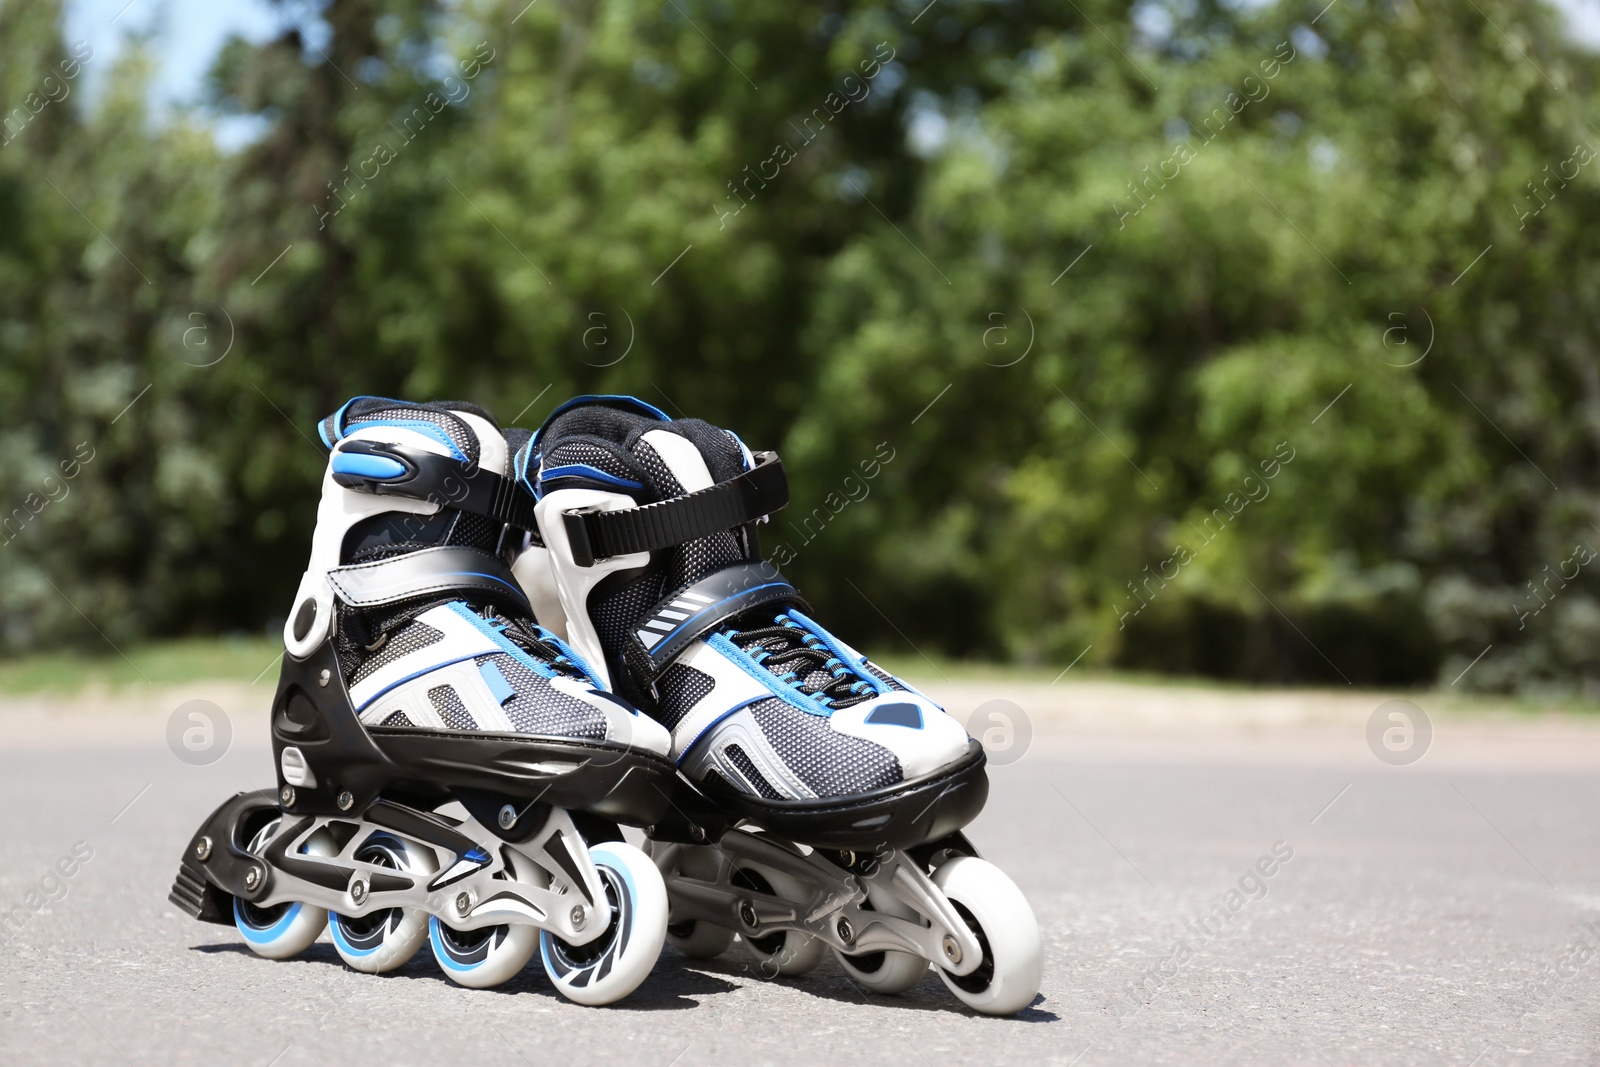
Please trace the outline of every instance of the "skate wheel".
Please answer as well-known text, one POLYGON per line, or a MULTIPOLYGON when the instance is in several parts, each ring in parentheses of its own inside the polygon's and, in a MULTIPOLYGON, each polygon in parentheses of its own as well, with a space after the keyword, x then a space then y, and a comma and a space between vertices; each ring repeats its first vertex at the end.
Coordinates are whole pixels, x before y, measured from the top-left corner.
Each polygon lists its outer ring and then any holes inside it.
POLYGON ((918 984, 927 972, 929 963, 920 956, 902 951, 886 950, 856 955, 847 955, 834 950, 837 960, 852 979, 873 992, 885 995, 895 995, 905 992, 918 984))
POLYGON ((612 908, 612 923, 601 936, 582 945, 571 945, 547 931, 540 931, 539 943, 545 970, 552 983, 567 998, 581 1004, 595 1006, 613 1003, 628 995, 642 983, 658 959, 665 940, 668 906, 665 884, 657 868, 641 850, 624 842, 605 842, 590 849, 612 908))
MULTIPOLYGON (((349 967, 365 973, 380 974, 399 968, 414 956, 428 936, 429 916, 425 910, 414 908, 387 908, 357 917, 348 917, 336 912, 328 914, 328 930, 337 952, 349 967)), ((355 859, 410 872, 433 873, 436 867, 432 854, 422 847, 386 832, 372 835, 354 854, 355 859)))
MULTIPOLYGON (((800 976, 816 968, 826 956, 827 946, 810 935, 795 930, 780 930, 757 936, 741 933, 740 937, 746 949, 754 958, 761 975, 767 978, 800 976)), ((731 884, 756 892, 774 895, 789 900, 805 900, 808 895, 805 887, 789 876, 768 868, 751 865, 736 867, 730 877, 731 884)))
MULTIPOLYGON (((872 992, 884 995, 897 995, 910 989, 920 982, 927 972, 928 963, 922 956, 902 951, 886 950, 850 955, 835 950, 834 955, 849 977, 872 992)), ((891 895, 874 887, 868 889, 868 898, 861 907, 866 911, 874 911, 914 921, 918 920, 916 911, 891 895)))
MULTIPOLYGON (((686 957, 697 959, 710 959, 721 955, 733 942, 735 935, 734 931, 703 920, 689 920, 668 924, 666 941, 686 957)), ((717 850, 711 846, 683 847, 675 868, 675 874, 704 881, 716 881, 721 862, 717 850)))
POLYGON ((931 876, 974 932, 983 950, 983 960, 973 972, 958 976, 940 968, 940 976, 952 993, 974 1010, 991 1015, 1008 1015, 1027 1007, 1038 993, 1042 978, 1042 939, 1036 918, 1021 891, 998 867, 972 856, 956 856, 939 867, 931 876))
POLYGON ((686 957, 697 959, 711 959, 720 956, 733 942, 735 935, 733 931, 702 920, 692 921, 668 925, 666 941, 686 957))
POLYGON ((445 975, 452 981, 465 987, 480 989, 497 986, 519 973, 532 957, 538 944, 538 929, 531 925, 500 925, 459 932, 434 917, 430 917, 427 929, 434 955, 445 975))
MULTIPOLYGON (((298 955, 310 946, 327 926, 327 910, 297 901, 285 902, 263 908, 236 897, 233 902, 235 925, 252 951, 266 958, 285 959, 298 955)), ((257 855, 270 842, 281 826, 281 816, 276 815, 253 834, 247 850, 257 855)), ((309 840, 302 851, 315 855, 330 856, 338 853, 332 840, 320 833, 309 840)))
MULTIPOLYGON (((538 946, 538 928, 528 924, 505 924, 464 931, 457 930, 444 923, 436 916, 431 916, 426 927, 433 953, 443 972, 451 981, 468 988, 482 989, 497 986, 519 973, 532 957, 538 946)), ((511 872, 519 881, 543 880, 532 865, 514 853, 509 853, 511 872)))

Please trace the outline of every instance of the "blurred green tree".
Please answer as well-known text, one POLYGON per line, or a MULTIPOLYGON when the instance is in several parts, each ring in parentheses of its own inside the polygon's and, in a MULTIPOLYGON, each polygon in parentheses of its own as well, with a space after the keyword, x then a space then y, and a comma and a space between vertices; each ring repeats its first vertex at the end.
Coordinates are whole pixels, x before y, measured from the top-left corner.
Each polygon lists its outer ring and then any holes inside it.
MULTIPOLYGON (((340 0, 286 6, 286 32, 263 45, 229 42, 209 79, 211 109, 257 121, 260 139, 224 155, 192 116, 154 121, 142 108, 150 48, 130 49, 93 110, 74 94, 33 113, 0 146, 0 490, 23 511, 0 547, 3 647, 275 625, 292 594, 313 516, 321 460, 313 422, 355 392, 466 398, 527 426, 575 391, 632 391, 672 412, 708 417, 786 455, 796 502, 765 530, 788 571, 849 637, 907 651, 1192 672, 1261 680, 1600 689, 1600 586, 1591 573, 1600 382, 1595 357, 1595 147, 1596 57, 1566 44, 1555 12, 1506 0, 1306 3, 827 4, 796 9, 722 2, 340 0), (43 481, 83 441, 94 451, 53 504, 43 481)), ((0 5, 0 106, 20 107, 71 52, 56 4, 0 5)))

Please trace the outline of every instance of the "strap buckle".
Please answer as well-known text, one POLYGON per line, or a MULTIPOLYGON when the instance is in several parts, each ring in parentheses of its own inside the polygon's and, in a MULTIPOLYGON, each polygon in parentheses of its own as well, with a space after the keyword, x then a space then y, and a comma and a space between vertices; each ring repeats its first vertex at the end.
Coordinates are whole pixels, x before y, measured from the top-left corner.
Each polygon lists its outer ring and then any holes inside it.
POLYGON ((403 496, 483 516, 523 530, 536 531, 534 500, 511 479, 474 465, 404 444, 345 439, 334 448, 333 481, 340 486, 381 495, 403 496))
POLYGON ((590 568, 600 559, 670 547, 756 521, 789 504, 788 485, 780 457, 774 452, 756 452, 754 467, 731 479, 697 491, 639 507, 608 511, 591 506, 561 513, 575 565, 590 568))
POLYGON ((588 519, 602 511, 599 507, 590 506, 563 512, 561 516, 573 562, 578 566, 585 568, 592 567, 597 561, 589 535, 588 519))

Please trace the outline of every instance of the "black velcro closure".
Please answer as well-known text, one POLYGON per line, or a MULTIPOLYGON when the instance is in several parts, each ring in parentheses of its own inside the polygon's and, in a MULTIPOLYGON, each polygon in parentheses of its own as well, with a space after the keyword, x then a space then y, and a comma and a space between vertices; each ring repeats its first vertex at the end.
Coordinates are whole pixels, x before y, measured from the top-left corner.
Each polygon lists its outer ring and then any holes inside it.
POLYGON ((579 566, 591 566, 599 559, 672 547, 755 521, 787 505, 790 496, 781 460, 775 452, 757 452, 753 469, 716 485, 656 503, 614 511, 584 508, 562 513, 574 560, 579 566))
POLYGON ((509 567, 499 558, 479 550, 465 547, 441 546, 383 560, 334 568, 327 572, 329 584, 340 600, 352 607, 365 609, 420 597, 447 593, 476 594, 524 613, 532 613, 526 597, 509 567))
POLYGON ((798 593, 769 561, 735 563, 664 598, 632 627, 631 641, 644 656, 650 678, 655 678, 693 642, 725 623, 728 619, 757 607, 781 601, 804 604, 798 593))

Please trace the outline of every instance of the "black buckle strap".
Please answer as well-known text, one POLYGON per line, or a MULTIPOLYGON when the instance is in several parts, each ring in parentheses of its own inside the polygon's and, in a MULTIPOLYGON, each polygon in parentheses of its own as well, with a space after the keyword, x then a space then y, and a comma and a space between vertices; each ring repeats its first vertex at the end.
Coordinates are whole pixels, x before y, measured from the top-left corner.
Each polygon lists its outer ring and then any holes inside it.
POLYGON ((788 488, 780 457, 774 452, 757 452, 753 469, 711 487, 656 503, 615 511, 604 511, 594 507, 575 509, 561 514, 576 565, 590 567, 598 559, 668 548, 752 522, 788 505, 788 488))
POLYGON ((630 664, 652 682, 695 641, 724 624, 730 618, 766 604, 788 602, 809 611, 799 594, 772 563, 758 560, 730 565, 662 599, 634 627, 627 648, 631 651, 630 664))
POLYGON ((523 530, 536 531, 535 500, 513 480, 476 466, 470 468, 457 459, 397 443, 356 440, 339 442, 334 455, 376 457, 396 461, 406 469, 391 477, 335 471, 332 479, 341 486, 382 495, 395 495, 432 502, 442 506, 478 514, 523 530))
POLYGON ((377 561, 332 568, 326 574, 336 597, 353 608, 366 609, 425 596, 456 592, 480 595, 524 614, 531 614, 530 606, 510 567, 497 557, 470 547, 440 546, 377 561))

